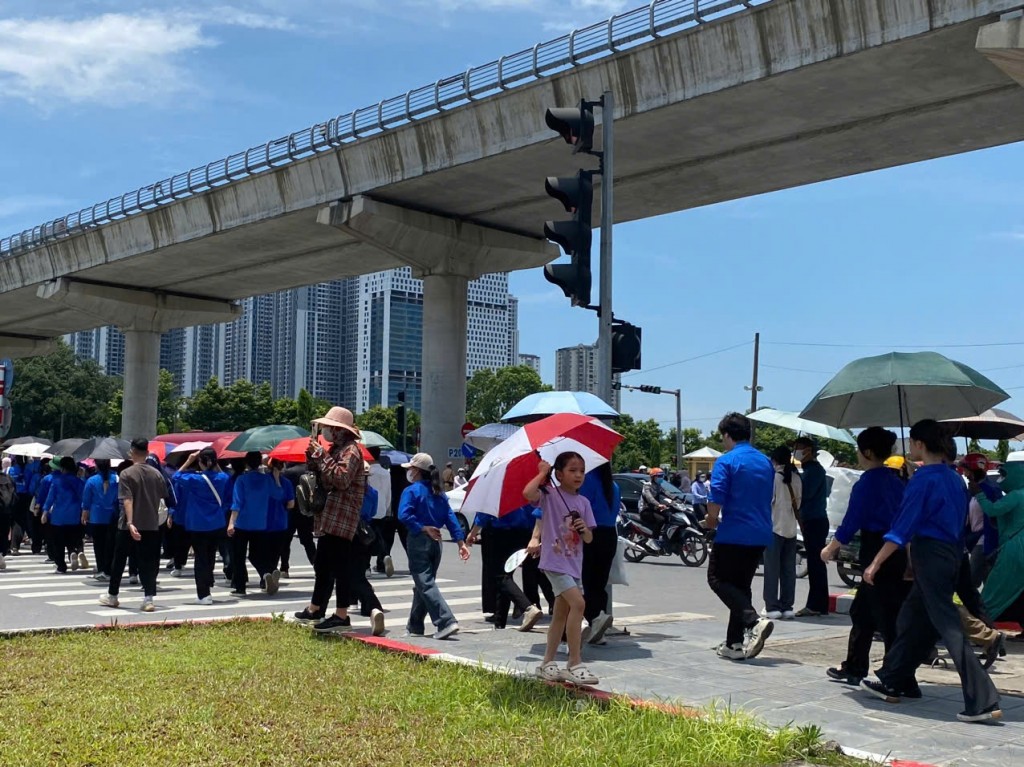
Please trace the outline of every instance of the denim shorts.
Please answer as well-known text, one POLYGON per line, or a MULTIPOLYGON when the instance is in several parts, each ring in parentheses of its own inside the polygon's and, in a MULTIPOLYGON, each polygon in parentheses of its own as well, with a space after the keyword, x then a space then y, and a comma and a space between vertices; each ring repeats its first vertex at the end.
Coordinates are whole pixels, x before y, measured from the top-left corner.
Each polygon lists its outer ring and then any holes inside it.
POLYGON ((547 577, 551 585, 553 592, 556 597, 560 595, 564 592, 573 588, 582 589, 582 581, 579 579, 567 574, 557 572, 541 570, 547 577))

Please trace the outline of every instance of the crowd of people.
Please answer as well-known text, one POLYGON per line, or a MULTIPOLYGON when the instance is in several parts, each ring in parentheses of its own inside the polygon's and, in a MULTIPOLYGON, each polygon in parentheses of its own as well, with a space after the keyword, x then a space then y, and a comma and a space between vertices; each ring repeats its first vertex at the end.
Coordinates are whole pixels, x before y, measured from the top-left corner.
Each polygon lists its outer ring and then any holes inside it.
MULTIPOLYGON (((599 642, 611 624, 608 584, 618 545, 619 491, 607 464, 587 472, 582 456, 568 451, 540 467, 523 491, 523 507, 500 517, 479 514, 466 538, 445 494, 462 479, 450 464, 441 470, 425 452, 410 457, 399 486, 376 450, 365 456, 351 411, 337 406, 315 422, 305 462, 287 467, 253 452, 224 470, 212 448, 198 451, 172 472, 150 453, 145 439, 131 442, 130 460, 117 467, 98 459, 87 475, 67 456, 53 462, 15 460, 0 481, 0 507, 10 506, 13 527, 0 529, 0 555, 27 545, 36 554, 45 548, 57 573, 91 568, 83 539, 91 538, 96 580, 108 584, 100 604, 115 608, 126 566, 131 583, 142 582, 144 611, 153 611, 162 548, 172 575, 180 576, 189 553, 193 556, 197 603, 211 605, 218 554, 235 597, 246 595, 251 563, 262 595, 273 596, 288 573, 288 558, 296 532, 315 573, 310 603, 294 616, 321 634, 351 630, 350 608, 358 607, 378 636, 385 632, 384 610, 367 575, 372 569, 393 576, 392 545, 397 534, 407 554, 414 595, 404 634, 424 637, 428 616, 438 640, 459 632, 459 624, 437 583, 445 527, 465 561, 476 542, 482 543, 482 602, 496 630, 506 628, 510 610, 524 632, 542 620, 542 593, 551 616, 544 656, 535 673, 543 679, 591 686, 599 681, 581 660, 582 645, 599 642), (521 588, 505 566, 505 559, 526 548, 521 588), (556 661, 562 641, 569 657, 563 668, 556 661)), ((958 718, 973 723, 1001 718, 998 694, 986 671, 1005 646, 993 620, 1024 621, 1024 538, 1024 464, 1000 468, 1001 487, 989 477, 987 458, 974 453, 958 464, 952 438, 935 421, 921 421, 910 429, 909 461, 894 461, 895 433, 875 426, 856 436, 862 475, 853 486, 845 519, 829 543, 828 484, 813 441, 803 436, 766 456, 750 445, 751 425, 745 416, 732 412, 718 426, 726 450, 709 476, 700 475, 689 486, 696 503, 707 506, 704 521, 713 539, 706 581, 730 613, 718 656, 732 662, 758 657, 778 621, 825 615, 830 611, 826 563, 857 540, 864 581, 853 600, 847 657, 826 675, 890 702, 922 696, 915 674, 944 644, 961 678, 965 708, 958 718), (800 532, 811 566, 807 604, 795 609, 795 545, 800 532), (870 648, 876 632, 884 639, 885 658, 871 679, 870 648), (754 607, 751 582, 764 562, 763 612, 754 607)), ((653 475, 649 492, 664 480, 653 475)))

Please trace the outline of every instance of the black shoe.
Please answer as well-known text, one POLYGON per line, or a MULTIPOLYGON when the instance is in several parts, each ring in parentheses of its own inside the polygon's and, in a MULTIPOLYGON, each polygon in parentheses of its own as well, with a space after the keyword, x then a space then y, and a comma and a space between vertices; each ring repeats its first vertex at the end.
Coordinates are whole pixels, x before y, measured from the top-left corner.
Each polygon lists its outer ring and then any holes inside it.
POLYGON ((485 616, 484 621, 490 623, 495 623, 496 621, 496 617, 493 613, 492 615, 485 616))
POLYGON ((318 633, 322 633, 326 634, 333 633, 340 633, 351 629, 351 621, 349 617, 341 618, 335 614, 327 618, 315 626, 313 630, 318 633))
POLYGON ((826 674, 830 679, 854 686, 859 686, 864 677, 850 673, 842 666, 839 667, 831 667, 826 670, 826 674))
POLYGON ((922 699, 923 694, 917 682, 913 680, 912 682, 902 687, 899 691, 899 695, 904 698, 911 699, 922 699))
POLYGON ((997 702, 984 709, 980 713, 974 714, 970 714, 966 711, 960 712, 957 716, 958 720, 969 723, 980 723, 1002 719, 1002 713, 997 702))
POLYGON ((999 656, 999 652, 1003 639, 1003 635, 1001 631, 996 640, 992 642, 988 648, 986 648, 979 658, 982 662, 982 667, 987 670, 994 664, 999 656))
POLYGON ((315 622, 319 623, 325 619, 325 611, 321 610, 317 612, 311 612, 308 607, 294 614, 296 620, 304 623, 315 622))
POLYGON ((899 703, 901 699, 900 692, 893 688, 879 681, 865 679, 861 681, 860 687, 869 693, 889 703, 899 703))

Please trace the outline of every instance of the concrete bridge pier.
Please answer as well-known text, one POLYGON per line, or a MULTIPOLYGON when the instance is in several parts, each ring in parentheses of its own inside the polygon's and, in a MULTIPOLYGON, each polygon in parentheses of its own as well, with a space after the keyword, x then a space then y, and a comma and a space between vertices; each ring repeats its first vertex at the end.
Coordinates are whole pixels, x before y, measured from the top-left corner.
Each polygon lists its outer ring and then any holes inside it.
POLYGON ((1024 18, 1017 16, 984 26, 979 30, 976 42, 976 49, 996 66, 1012 78, 1019 84, 1024 85, 1024 18))
POLYGON ((125 334, 124 391, 121 436, 126 439, 141 437, 150 438, 156 434, 158 387, 160 363, 160 337, 163 332, 174 328, 230 321, 241 315, 241 307, 234 302, 197 296, 164 293, 160 291, 138 290, 64 278, 40 284, 37 296, 95 318, 98 325, 115 325, 125 334))
POLYGON ((52 339, 35 336, 21 335, 13 333, 0 333, 0 359, 7 358, 11 359, 46 355, 52 347, 52 339))
POLYGON ((485 274, 540 267, 558 257, 559 249, 543 240, 522 236, 464 221, 401 207, 362 196, 321 209, 318 219, 320 223, 340 229, 349 236, 410 266, 414 277, 424 281, 422 376, 422 447, 441 467, 448 459, 448 450, 461 446, 461 427, 465 420, 467 372, 467 294, 469 281, 485 274))

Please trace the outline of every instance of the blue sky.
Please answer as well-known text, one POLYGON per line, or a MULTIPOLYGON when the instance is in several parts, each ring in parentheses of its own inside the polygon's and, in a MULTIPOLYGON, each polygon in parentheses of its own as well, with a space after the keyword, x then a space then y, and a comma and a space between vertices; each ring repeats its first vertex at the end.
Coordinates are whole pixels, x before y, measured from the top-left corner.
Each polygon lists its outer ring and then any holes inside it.
MULTIPOLYGON (((981 369, 1013 394, 1024 395, 1024 329, 1018 325, 1024 230, 1019 212, 1024 201, 1024 146, 1014 145, 621 225, 616 228, 615 314, 644 327, 644 371, 624 380, 684 389, 684 423, 709 430, 724 411, 748 406, 753 334, 762 333, 761 403, 798 411, 842 364, 858 357, 897 349, 932 348, 981 369), (681 364, 674 363, 740 344, 744 346, 681 364)), ((193 0, 0 0, 0 143, 0 236, 14 232, 263 141, 496 58, 636 4, 614 0, 386 0, 240 0, 222 3, 193 0)), ((595 340, 595 315, 573 308, 536 270, 512 275, 513 290, 521 299, 521 351, 540 354, 544 378, 553 379, 555 348, 595 340)), ((674 425, 674 402, 667 396, 624 394, 623 410, 674 425)), ((1024 404, 1011 401, 1005 406, 1024 415, 1024 404)))

